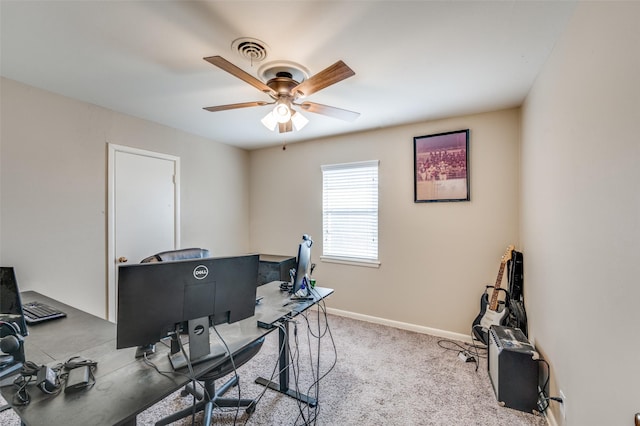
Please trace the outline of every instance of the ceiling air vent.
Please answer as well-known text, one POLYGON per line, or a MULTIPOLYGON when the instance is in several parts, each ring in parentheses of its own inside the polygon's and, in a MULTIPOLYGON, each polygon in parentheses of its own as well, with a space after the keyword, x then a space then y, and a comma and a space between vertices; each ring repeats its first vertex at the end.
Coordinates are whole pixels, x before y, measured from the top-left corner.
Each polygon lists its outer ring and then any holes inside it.
POLYGON ((253 64, 255 62, 260 62, 266 59, 268 52, 267 53, 268 46, 263 42, 256 39, 244 37, 245 38, 238 38, 232 42, 232 50, 237 51, 240 56, 248 60, 253 64))

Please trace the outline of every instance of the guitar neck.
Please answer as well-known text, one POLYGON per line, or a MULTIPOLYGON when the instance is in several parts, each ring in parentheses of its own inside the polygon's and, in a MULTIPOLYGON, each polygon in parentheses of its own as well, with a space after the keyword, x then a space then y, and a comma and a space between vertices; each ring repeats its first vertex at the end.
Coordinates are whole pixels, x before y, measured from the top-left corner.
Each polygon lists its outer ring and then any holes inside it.
POLYGON ((501 263, 495 284, 490 303, 488 309, 493 311, 497 311, 498 303, 498 295, 502 280, 505 266, 507 262, 501 262, 501 263))

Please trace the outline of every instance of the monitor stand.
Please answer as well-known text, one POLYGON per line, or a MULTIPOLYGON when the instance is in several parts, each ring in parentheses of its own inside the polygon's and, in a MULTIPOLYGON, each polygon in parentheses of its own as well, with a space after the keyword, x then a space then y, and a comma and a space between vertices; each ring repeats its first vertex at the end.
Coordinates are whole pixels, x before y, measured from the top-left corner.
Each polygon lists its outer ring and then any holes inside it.
POLYGON ((226 355, 226 351, 224 347, 217 343, 211 344, 209 338, 209 317, 204 317, 188 321, 189 344, 183 348, 189 357, 188 362, 177 344, 173 339, 179 339, 179 333, 174 334, 172 338, 172 348, 169 359, 174 370, 182 368, 188 365, 189 363, 193 365, 210 359, 226 355))
POLYGON ((315 300, 311 292, 307 286, 307 282, 306 277, 301 288, 294 292, 292 288, 289 300, 293 302, 304 301, 311 301, 315 300))
POLYGON ((135 358, 139 358, 152 355, 156 352, 156 348, 155 344, 148 344, 150 345, 146 345, 140 346, 136 349, 135 358))
POLYGON ((289 300, 294 301, 312 301, 316 299, 312 296, 291 296, 289 299, 289 300))

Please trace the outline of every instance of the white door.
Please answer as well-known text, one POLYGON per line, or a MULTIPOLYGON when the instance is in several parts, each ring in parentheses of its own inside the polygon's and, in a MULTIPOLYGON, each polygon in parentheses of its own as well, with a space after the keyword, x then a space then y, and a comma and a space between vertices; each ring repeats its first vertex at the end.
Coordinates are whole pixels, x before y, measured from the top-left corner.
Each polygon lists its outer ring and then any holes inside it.
POLYGON ((146 257, 159 252, 179 248, 179 158, 172 156, 111 144, 109 144, 109 193, 108 286, 108 320, 116 321, 117 286, 116 285, 118 264, 123 262, 138 263, 146 257))

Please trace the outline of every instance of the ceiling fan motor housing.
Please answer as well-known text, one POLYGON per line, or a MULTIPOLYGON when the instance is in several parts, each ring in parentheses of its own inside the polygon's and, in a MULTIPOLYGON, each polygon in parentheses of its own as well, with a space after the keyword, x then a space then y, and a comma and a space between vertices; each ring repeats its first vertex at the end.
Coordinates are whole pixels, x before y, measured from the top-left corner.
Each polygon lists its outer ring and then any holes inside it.
POLYGON ((291 90, 295 87, 300 83, 292 79, 292 74, 285 72, 278 72, 276 77, 271 79, 266 83, 268 87, 274 90, 279 95, 278 97, 291 95, 291 90))

